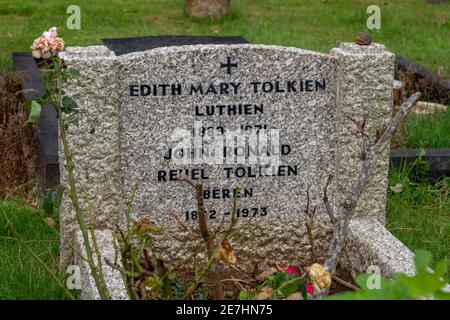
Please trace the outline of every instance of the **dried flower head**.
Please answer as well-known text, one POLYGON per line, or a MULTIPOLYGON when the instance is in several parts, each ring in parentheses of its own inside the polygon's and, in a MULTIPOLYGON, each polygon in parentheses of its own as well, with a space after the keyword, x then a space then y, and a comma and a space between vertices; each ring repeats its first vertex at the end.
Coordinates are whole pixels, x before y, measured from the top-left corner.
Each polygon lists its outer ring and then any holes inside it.
POLYGON ((64 42, 62 38, 57 37, 57 27, 53 27, 43 33, 41 36, 35 39, 32 46, 31 45, 32 53, 33 57, 37 59, 41 58, 46 59, 51 58, 49 57, 55 56, 60 52, 64 50, 64 42))
POLYGON ((223 240, 218 247, 216 253, 216 259, 219 260, 223 261, 225 263, 230 265, 234 265, 236 262, 236 257, 231 246, 230 242, 227 240, 223 240))
POLYGON ((160 233, 161 231, 161 229, 154 224, 153 223, 149 218, 144 218, 134 222, 134 227, 137 232, 148 233, 160 233))
POLYGON ((315 290, 319 292, 330 287, 331 283, 331 277, 330 275, 323 266, 317 263, 315 263, 312 265, 307 269, 308 275, 310 279, 315 290))

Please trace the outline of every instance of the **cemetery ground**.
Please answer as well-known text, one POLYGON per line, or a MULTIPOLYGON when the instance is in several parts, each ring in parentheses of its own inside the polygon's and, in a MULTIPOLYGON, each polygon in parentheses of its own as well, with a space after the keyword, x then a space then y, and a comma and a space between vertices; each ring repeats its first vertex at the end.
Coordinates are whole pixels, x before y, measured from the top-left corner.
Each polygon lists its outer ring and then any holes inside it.
MULTIPOLYGON (((48 2, 44 5, 30 1, 10 2, 0 5, 0 73, 11 69, 11 51, 29 51, 30 39, 48 27, 47 22, 55 18, 61 22, 58 27, 67 43, 82 45, 100 44, 102 38, 172 34, 215 35, 241 35, 251 42, 292 46, 325 52, 338 45, 342 39, 352 40, 366 20, 365 8, 376 1, 304 1, 300 6, 296 0, 274 1, 236 1, 231 16, 219 21, 192 21, 185 17, 181 0, 161 1, 148 6, 148 1, 136 1, 125 5, 125 1, 111 1, 105 13, 104 4, 99 2, 79 1, 78 5, 85 9, 85 23, 79 31, 64 30, 65 10, 71 1, 48 2), (360 10, 348 10, 349 6, 360 10)), ((0 299, 62 299, 66 296, 48 273, 27 250, 31 249, 34 255, 46 263, 54 271, 58 270, 60 237, 58 233, 59 221, 57 208, 47 208, 38 190, 29 187, 29 181, 24 181, 25 189, 18 185, 0 193, 0 299), (17 228, 21 241, 17 240, 7 225, 6 219, 10 219, 17 228)), ((426 169, 420 160, 412 165, 405 165, 399 170, 391 168, 389 175, 389 185, 386 218, 386 228, 412 250, 424 249, 432 252, 434 263, 450 256, 450 201, 448 195, 450 191, 450 178, 444 178, 435 183, 426 181, 426 169)), ((446 77, 450 76, 450 57, 448 53, 448 40, 450 36, 450 3, 437 6, 425 6, 421 0, 378 3, 383 6, 383 31, 371 33, 375 41, 386 45, 390 51, 422 64, 433 71, 439 70, 446 77), (423 15, 422 24, 415 23, 418 7, 423 15)), ((411 148, 450 148, 450 141, 446 133, 450 132, 450 111, 442 111, 427 115, 410 114, 392 142, 392 147, 411 148)))
MULTIPOLYGON (((42 208, 42 204, 38 199, 28 198, 28 202, 22 197, 14 197, 0 201, 0 258, 2 262, 0 269, 0 299, 63 299, 65 295, 52 278, 27 251, 21 243, 17 242, 6 225, 5 216, 12 220, 22 238, 38 257, 57 270, 59 261, 59 246, 58 221, 58 213, 45 213, 42 208)), ((450 179, 445 179, 434 185, 423 181, 418 181, 414 174, 408 175, 409 166, 405 166, 402 170, 390 172, 389 179, 389 185, 394 186, 401 183, 404 189, 400 192, 388 191, 387 211, 386 222, 387 229, 391 232, 412 250, 419 249, 425 249, 433 253, 434 263, 450 256, 450 221, 448 215, 450 211, 450 201, 448 196, 450 192, 450 179)), ((62 274, 61 279, 66 275, 62 274)))

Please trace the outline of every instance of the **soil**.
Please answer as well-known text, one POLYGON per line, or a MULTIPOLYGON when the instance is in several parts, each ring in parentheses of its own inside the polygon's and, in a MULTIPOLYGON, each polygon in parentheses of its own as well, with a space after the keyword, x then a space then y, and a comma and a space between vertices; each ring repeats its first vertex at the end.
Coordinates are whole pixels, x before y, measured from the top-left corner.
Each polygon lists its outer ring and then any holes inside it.
MULTIPOLYGON (((250 274, 245 273, 236 269, 227 267, 221 270, 223 284, 223 288, 226 299, 237 299, 240 291, 244 289, 252 292, 257 285, 261 285, 267 277, 276 272, 276 268, 268 268, 261 272, 250 274)), ((348 286, 341 283, 334 279, 333 280, 330 290, 331 294, 353 291, 353 289, 348 286)), ((357 286, 350 273, 342 269, 338 269, 334 276, 353 286, 357 286)), ((188 270, 176 270, 177 280, 184 284, 184 287, 192 278, 192 272, 188 270)))
POLYGON ((33 181, 37 169, 36 158, 37 151, 35 126, 23 126, 28 116, 28 112, 21 94, 19 83, 20 80, 17 74, 0 74, 0 198, 9 195, 25 195, 33 185, 33 181))

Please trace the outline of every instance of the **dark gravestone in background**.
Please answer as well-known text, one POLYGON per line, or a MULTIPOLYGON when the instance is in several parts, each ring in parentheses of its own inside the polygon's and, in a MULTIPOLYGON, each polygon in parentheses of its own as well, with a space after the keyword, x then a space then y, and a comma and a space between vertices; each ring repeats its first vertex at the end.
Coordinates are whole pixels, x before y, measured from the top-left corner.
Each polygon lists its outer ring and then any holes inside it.
MULTIPOLYGON (((428 181, 435 183, 442 177, 450 177, 450 148, 434 149, 429 149, 425 149, 425 154, 422 159, 430 165, 428 177, 428 181)), ((403 164, 412 164, 418 157, 421 149, 395 149, 391 151, 390 156, 391 166, 399 170, 403 164)))
POLYGON ((209 44, 236 44, 249 43, 245 38, 237 36, 218 37, 206 36, 149 36, 147 37, 124 38, 112 39, 102 39, 105 45, 117 55, 121 55, 133 52, 144 51, 160 47, 164 47, 188 45, 209 44))
MULTIPOLYGON (((41 119, 37 127, 38 157, 38 166, 41 184, 44 189, 49 189, 58 185, 60 181, 59 176, 58 141, 58 130, 56 112, 52 106, 48 105, 43 105, 41 113, 41 119)), ((24 91, 23 94, 26 100, 32 100, 40 98, 46 92, 40 71, 36 64, 34 59, 29 52, 20 52, 18 53, 13 53, 13 61, 16 71, 21 75, 21 86, 24 91)))
POLYGON ((401 56, 396 56, 396 79, 401 79, 402 72, 405 72, 413 76, 413 80, 415 83, 414 91, 419 90, 426 96, 421 98, 432 99, 431 101, 437 102, 446 105, 450 104, 450 80, 445 78, 440 75, 429 70, 417 63, 411 61, 401 56), (423 83, 420 84, 421 79, 423 83))

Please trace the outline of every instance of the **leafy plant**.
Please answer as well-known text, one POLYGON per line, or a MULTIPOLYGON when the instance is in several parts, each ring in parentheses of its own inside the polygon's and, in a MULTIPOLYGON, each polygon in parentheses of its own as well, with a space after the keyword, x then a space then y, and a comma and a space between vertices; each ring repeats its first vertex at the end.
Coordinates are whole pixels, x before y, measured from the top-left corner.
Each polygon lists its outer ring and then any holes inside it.
POLYGON ((297 292, 301 292, 304 298, 306 299, 306 283, 300 276, 291 274, 283 270, 282 270, 269 277, 266 281, 267 285, 268 285, 273 289, 272 298, 277 299, 287 297, 297 292))
POLYGON ((391 175, 400 176, 408 183, 415 182, 425 182, 429 174, 430 164, 422 158, 426 155, 426 151, 424 149, 420 149, 416 159, 411 163, 406 163, 403 158, 399 169, 391 169, 391 175))
POLYGON ((413 163, 410 170, 410 175, 414 181, 421 182, 425 182, 429 174, 430 169, 430 165, 427 161, 423 160, 424 155, 425 156, 426 152, 425 150, 421 148, 417 157, 413 163))
POLYGON ((126 229, 122 230, 118 225, 114 234, 116 254, 115 261, 112 262, 105 258, 105 262, 110 266, 120 272, 125 284, 130 298, 136 300, 173 299, 173 292, 171 284, 175 277, 175 272, 171 269, 166 268, 164 262, 156 257, 152 251, 153 239, 153 235, 161 233, 162 229, 154 225, 150 220, 145 218, 132 223, 128 217, 126 229))
POLYGON ((450 293, 443 291, 444 286, 449 282, 444 276, 448 266, 449 261, 445 259, 436 264, 434 271, 429 268, 432 256, 428 251, 420 250, 415 251, 415 258, 416 274, 412 277, 402 273, 397 273, 392 280, 385 277, 381 276, 379 289, 373 288, 369 286, 370 278, 377 275, 365 273, 357 277, 356 281, 361 288, 357 291, 333 295, 327 298, 331 300, 404 300, 427 299, 450 300, 450 293))
MULTIPOLYGON (((69 124, 77 122, 78 111, 78 107, 75 101, 71 98, 67 96, 62 88, 64 83, 69 79, 75 77, 80 73, 74 69, 67 69, 63 60, 55 54, 45 59, 41 59, 39 65, 43 73, 43 77, 46 91, 44 95, 38 99, 31 102, 30 109, 30 114, 26 124, 31 125, 39 122, 42 105, 48 104, 55 108, 57 114, 59 133, 65 158, 65 165, 68 185, 67 191, 72 203, 75 213, 76 218, 82 234, 86 253, 86 260, 89 266, 101 299, 110 299, 110 295, 103 276, 101 267, 101 255, 96 244, 95 236, 93 229, 89 230, 83 214, 83 210, 80 204, 79 190, 77 190, 75 180, 73 155, 70 150, 67 135, 67 131, 69 124), (94 260, 94 251, 97 257, 97 266, 94 260), (89 235, 92 240, 93 246, 89 240, 89 235)), ((55 194, 44 200, 43 206, 48 212, 54 210, 54 201, 59 195, 55 194)))
POLYGON ((279 271, 267 277, 266 281, 261 285, 256 288, 256 294, 248 290, 243 290, 239 293, 238 300, 254 300, 281 299, 286 298, 296 293, 300 292, 302 296, 306 301, 307 297, 306 282, 304 279, 306 274, 303 276, 287 272, 281 268, 279 271))
POLYGON ((57 214, 60 206, 62 197, 63 195, 64 189, 62 186, 58 186, 55 190, 51 190, 46 194, 42 200, 41 206, 43 211, 49 216, 53 216, 53 215, 57 214))
POLYGON ((40 118, 41 110, 41 104, 40 104, 34 100, 26 104, 27 107, 29 111, 30 111, 29 116, 24 125, 34 124, 38 122, 39 122, 40 118))

